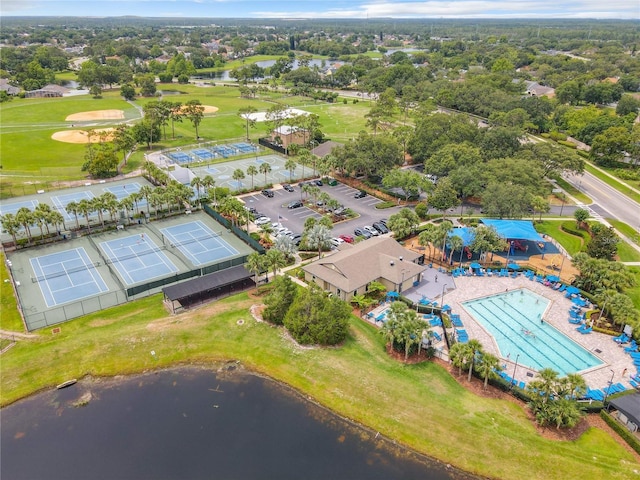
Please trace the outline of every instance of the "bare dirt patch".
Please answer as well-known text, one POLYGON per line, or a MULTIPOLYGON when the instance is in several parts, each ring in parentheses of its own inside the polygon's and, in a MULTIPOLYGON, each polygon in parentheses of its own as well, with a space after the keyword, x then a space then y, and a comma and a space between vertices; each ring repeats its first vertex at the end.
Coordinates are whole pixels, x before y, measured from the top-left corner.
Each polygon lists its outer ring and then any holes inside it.
POLYGON ((113 109, 106 110, 101 110, 80 112, 67 116, 65 120, 68 121, 83 121, 106 120, 120 120, 125 118, 123 110, 113 109))
POLYGON ((56 132, 50 137, 54 140, 67 143, 82 144, 89 143, 90 140, 95 143, 101 141, 101 134, 106 133, 105 140, 111 140, 112 136, 110 133, 114 128, 106 128, 104 129, 97 129, 93 130, 94 134, 89 138, 88 132, 83 130, 69 130, 56 132))
MULTIPOLYGON (((203 113, 206 115, 216 113, 219 109, 218 107, 207 105, 201 105, 204 109, 203 113)), ((185 110, 185 106, 184 106, 180 108, 183 113, 185 110)))

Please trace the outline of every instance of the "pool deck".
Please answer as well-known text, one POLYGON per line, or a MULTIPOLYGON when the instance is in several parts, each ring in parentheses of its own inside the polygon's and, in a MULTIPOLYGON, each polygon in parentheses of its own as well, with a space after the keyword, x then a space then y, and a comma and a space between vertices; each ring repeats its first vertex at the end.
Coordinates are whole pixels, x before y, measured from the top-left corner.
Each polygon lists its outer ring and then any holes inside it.
MULTIPOLYGON (((613 375, 613 383, 621 383, 630 389, 629 376, 636 374, 636 369, 630 356, 624 352, 623 347, 615 343, 610 336, 595 332, 584 335, 576 331, 576 326, 568 322, 570 308, 573 304, 564 294, 542 284, 520 275, 516 278, 506 277, 459 277, 455 279, 455 289, 447 290, 444 295, 444 303, 450 305, 453 313, 459 314, 470 339, 478 339, 486 351, 499 356, 497 345, 492 337, 462 306, 463 302, 481 297, 503 293, 507 290, 526 288, 546 298, 552 302, 545 316, 545 321, 559 330, 603 361, 602 365, 580 372, 590 388, 599 389, 607 387, 613 375), (626 375, 622 374, 626 368, 626 375)), ((535 376, 535 372, 520 365, 516 366, 513 358, 508 360, 503 358, 502 364, 506 366, 506 373, 515 377, 517 381, 529 382, 535 376)), ((443 277, 440 283, 452 282, 451 277, 443 277)))

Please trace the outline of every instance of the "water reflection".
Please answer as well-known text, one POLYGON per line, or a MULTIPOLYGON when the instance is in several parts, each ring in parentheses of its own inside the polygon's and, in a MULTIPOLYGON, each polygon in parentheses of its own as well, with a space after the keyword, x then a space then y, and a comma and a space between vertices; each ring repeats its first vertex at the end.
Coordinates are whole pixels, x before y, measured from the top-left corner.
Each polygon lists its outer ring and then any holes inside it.
MULTIPOLYGON (((402 450, 394 450, 374 434, 358 428, 303 399, 293 392, 269 380, 238 372, 212 372, 201 369, 177 369, 123 379, 96 382, 83 381, 67 389, 42 393, 3 409, 1 419, 1 477, 8 479, 191 479, 195 478, 246 479, 410 479, 414 478, 438 480, 454 478, 453 471, 402 450)), ((456 472, 455 478, 472 478, 456 472)))

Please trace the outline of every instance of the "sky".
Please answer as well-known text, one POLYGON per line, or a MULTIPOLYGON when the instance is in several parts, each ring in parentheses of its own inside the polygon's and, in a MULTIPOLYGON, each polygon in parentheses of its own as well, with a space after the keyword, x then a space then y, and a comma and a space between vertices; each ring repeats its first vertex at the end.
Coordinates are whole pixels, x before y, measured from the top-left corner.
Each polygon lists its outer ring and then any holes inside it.
POLYGON ((431 1, 409 0, 105 0, 100 1, 82 0, 0 0, 0 16, 89 16, 93 17, 110 16, 171 17, 240 18, 340 18, 361 19, 381 17, 402 18, 567 18, 640 19, 640 0, 435 0, 431 1))

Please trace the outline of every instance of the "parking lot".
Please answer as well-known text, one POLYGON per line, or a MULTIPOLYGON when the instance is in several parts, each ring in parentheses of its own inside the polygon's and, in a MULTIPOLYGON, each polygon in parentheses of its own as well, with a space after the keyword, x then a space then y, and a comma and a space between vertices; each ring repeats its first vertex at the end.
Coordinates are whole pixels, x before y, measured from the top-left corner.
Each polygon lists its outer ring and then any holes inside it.
MULTIPOLYGON (((320 214, 304 206, 292 209, 286 208, 289 204, 297 200, 306 200, 306 195, 302 193, 298 185, 294 183, 294 192, 288 192, 280 187, 273 188, 274 198, 269 198, 258 192, 241 197, 247 207, 252 207, 262 214, 270 218, 272 223, 278 223, 295 233, 301 233, 306 219, 310 217, 321 218, 320 214)), ((368 195, 362 198, 353 198, 358 190, 340 183, 334 186, 325 184, 319 189, 339 201, 343 206, 352 210, 361 216, 357 218, 334 224, 333 233, 335 237, 341 234, 353 235, 355 228, 370 225, 379 220, 388 217, 398 211, 397 207, 381 210, 376 210, 375 205, 382 201, 375 197, 368 195)))

